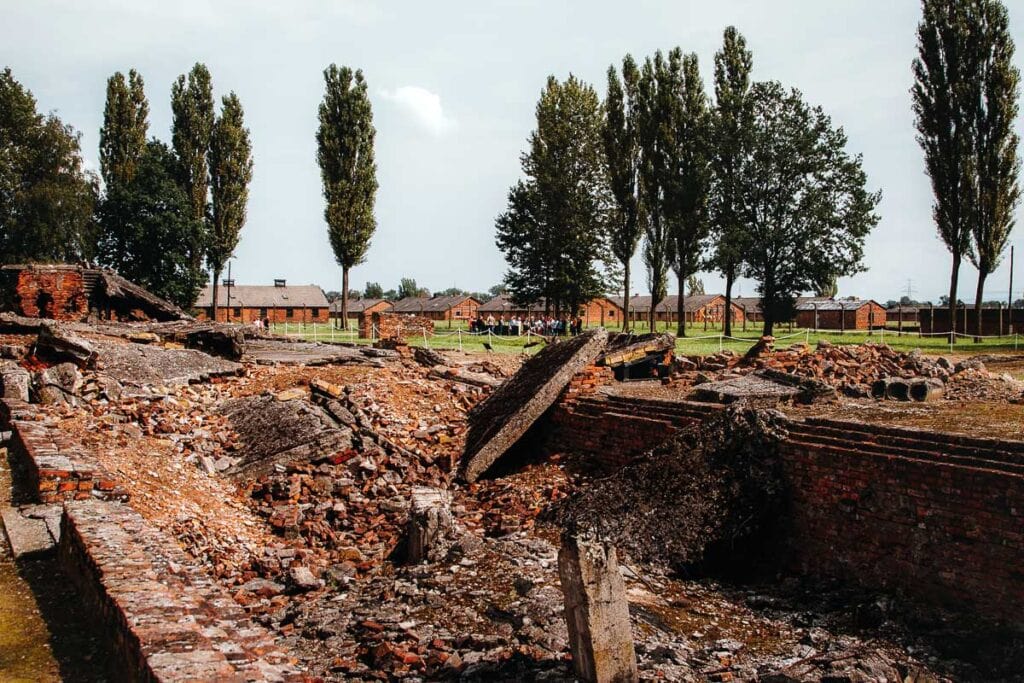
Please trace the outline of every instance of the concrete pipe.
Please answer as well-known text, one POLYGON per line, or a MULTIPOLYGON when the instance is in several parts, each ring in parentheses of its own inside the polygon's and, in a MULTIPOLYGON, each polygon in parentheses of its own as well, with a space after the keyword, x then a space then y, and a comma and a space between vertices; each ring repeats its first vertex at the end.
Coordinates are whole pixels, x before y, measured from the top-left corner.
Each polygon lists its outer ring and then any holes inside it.
POLYGON ((889 379, 879 379, 872 383, 871 388, 871 397, 875 399, 884 399, 886 396, 886 390, 889 379))
POLYGON ((886 387, 886 398, 894 400, 903 401, 909 400, 910 384, 906 381, 898 379, 890 379, 886 387))
POLYGON ((944 387, 942 383, 933 379, 922 379, 911 382, 909 393, 911 399, 920 402, 927 402, 939 399, 944 395, 944 387))

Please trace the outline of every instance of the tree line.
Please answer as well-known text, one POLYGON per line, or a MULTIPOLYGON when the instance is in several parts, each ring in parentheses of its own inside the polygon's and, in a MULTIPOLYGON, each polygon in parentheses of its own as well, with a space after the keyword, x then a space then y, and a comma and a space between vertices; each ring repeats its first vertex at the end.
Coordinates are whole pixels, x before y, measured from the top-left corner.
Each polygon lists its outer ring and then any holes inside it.
MULTIPOLYGON (((605 100, 600 101, 594 88, 571 75, 564 82, 550 76, 536 107, 536 125, 521 159, 524 178, 509 189, 507 209, 496 219, 496 240, 508 263, 505 283, 516 300, 570 310, 609 291, 621 292, 627 312, 622 326, 628 330, 632 259, 639 248, 652 301, 650 317, 665 298, 670 274, 678 281, 678 335, 684 335, 685 282, 699 271, 717 271, 725 281, 726 310, 730 310, 734 282, 741 276, 756 280, 767 335, 776 321, 791 319, 797 294, 809 291, 834 296, 837 278, 863 271, 864 240, 876 223, 880 193, 868 191, 861 156, 848 154, 846 134, 818 107, 807 105, 799 91, 774 82, 752 82, 753 57, 741 33, 729 26, 714 60, 713 102, 700 77, 698 57, 678 48, 637 61, 630 55, 609 68, 605 100)), ((979 270, 976 305, 982 305, 985 278, 995 270, 1007 245, 1019 199, 1019 138, 1012 129, 1018 113, 1019 83, 1006 9, 999 0, 923 0, 912 96, 918 132, 935 198, 934 221, 953 258, 949 302, 955 302, 959 269, 965 257, 979 270)), ((731 334, 731 316, 725 316, 725 334, 731 334)))
MULTIPOLYGON (((939 236, 952 255, 949 294, 945 297, 951 322, 956 319, 959 270, 966 257, 979 271, 975 299, 976 310, 982 307, 986 278, 997 268, 1008 244, 1020 198, 1019 137, 1013 129, 1019 110, 1020 72, 1012 63, 1015 47, 1009 32, 1009 19, 1005 6, 997 0, 922 0, 923 15, 917 31, 917 56, 912 64, 914 83, 911 91, 916 126, 934 196, 933 217, 939 236)), ((982 315, 976 315, 976 336, 982 335, 982 315)))
POLYGON ((149 105, 142 76, 137 71, 117 72, 108 79, 99 148, 100 176, 83 169, 79 134, 52 115, 38 114, 33 96, 6 68, 0 76, 0 109, 6 162, 0 168, 0 252, 4 262, 93 262, 113 269, 157 294, 183 307, 192 307, 210 269, 215 292, 221 271, 236 247, 245 218, 252 164, 251 142, 240 100, 233 91, 222 98, 219 114, 215 110, 210 73, 199 63, 172 84, 170 98, 173 117, 171 146, 149 135, 149 105))
MULTIPOLYGON (((677 280, 679 335, 684 335, 686 284, 707 268, 721 272, 726 282, 726 308, 730 309, 733 283, 740 275, 757 279, 764 315, 764 334, 771 334, 775 321, 790 319, 797 295, 862 270, 863 240, 879 218, 873 213, 881 194, 867 191, 861 158, 846 153, 847 138, 820 108, 806 104, 800 92, 775 82, 751 82, 752 56, 741 33, 729 26, 715 58, 713 102, 700 76, 698 56, 677 48, 637 61, 630 55, 608 69, 606 96, 602 103, 593 87, 571 75, 563 83, 550 76, 536 108, 537 126, 522 157, 523 178, 509 192, 508 209, 497 218, 497 242, 510 265, 504 282, 513 296, 524 303, 544 301, 556 310, 571 310, 610 290, 621 292, 627 313, 622 324, 627 330, 632 258, 640 247, 652 302, 650 317, 666 297, 670 275, 677 280)), ((731 321, 727 315, 725 334, 731 333, 731 321)))
MULTIPOLYGON (((117 72, 108 79, 99 148, 100 175, 83 168, 79 133, 52 114, 39 114, 33 94, 15 79, 9 67, 0 72, 0 259, 4 263, 33 262, 93 262, 109 268, 184 308, 192 308, 202 286, 211 276, 213 301, 217 301, 221 275, 238 245, 247 214, 248 193, 253 171, 252 146, 240 98, 232 91, 221 99, 220 112, 216 111, 210 71, 199 62, 189 72, 178 77, 171 86, 170 101, 173 118, 170 145, 149 135, 149 106, 143 78, 137 71, 117 72)), ((328 236, 347 288, 349 269, 364 261, 376 223, 373 214, 376 189, 372 116, 363 73, 331 64, 325 71, 325 95, 319 111, 317 160, 321 169, 328 236)))

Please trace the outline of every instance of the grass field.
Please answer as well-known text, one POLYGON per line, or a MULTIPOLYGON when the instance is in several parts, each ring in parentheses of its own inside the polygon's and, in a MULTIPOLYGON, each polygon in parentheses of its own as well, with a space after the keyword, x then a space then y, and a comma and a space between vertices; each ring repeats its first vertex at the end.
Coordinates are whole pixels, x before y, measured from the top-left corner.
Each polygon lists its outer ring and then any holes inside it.
MULTIPOLYGON (((906 332, 900 337, 893 331, 832 333, 796 328, 789 332, 788 325, 776 330, 777 346, 781 348, 797 342, 816 344, 818 340, 824 339, 836 345, 884 342, 898 351, 911 351, 917 349, 927 353, 942 354, 951 352, 947 338, 943 336, 920 337, 916 332, 906 332)), ((439 349, 473 351, 485 351, 484 343, 488 342, 496 353, 534 353, 543 346, 536 336, 508 337, 493 335, 472 335, 465 330, 465 326, 448 328, 446 321, 435 325, 435 335, 426 339, 420 338, 408 340, 411 345, 439 349)), ((687 337, 677 339, 676 352, 686 355, 709 355, 726 348, 743 354, 760 338, 760 326, 748 325, 746 332, 739 326, 734 328, 733 339, 722 338, 720 325, 688 325, 687 337)), ((273 332, 304 338, 312 341, 331 342, 372 343, 369 339, 359 339, 356 332, 336 330, 327 325, 278 324, 273 326, 273 332)), ((951 350, 953 354, 971 354, 1024 350, 1024 336, 983 339, 979 344, 968 338, 959 338, 951 350)), ((646 325, 634 328, 639 334, 647 331, 646 325)), ((668 331, 675 333, 675 325, 670 325, 668 331)), ((660 323, 656 330, 666 331, 660 323)))

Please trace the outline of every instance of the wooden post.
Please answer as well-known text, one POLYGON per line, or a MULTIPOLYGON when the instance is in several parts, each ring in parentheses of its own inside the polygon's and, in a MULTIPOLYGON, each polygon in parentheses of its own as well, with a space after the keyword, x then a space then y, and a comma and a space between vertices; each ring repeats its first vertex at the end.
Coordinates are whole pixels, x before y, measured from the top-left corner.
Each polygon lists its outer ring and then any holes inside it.
POLYGON ((630 683, 639 680, 624 582, 618 568, 616 552, 613 546, 606 541, 565 533, 558 557, 559 572, 564 600, 565 614, 575 672, 579 678, 590 683, 630 683))
POLYGON ((427 487, 413 486, 411 496, 410 512, 407 527, 407 560, 411 563, 417 563, 427 560, 436 561, 441 559, 454 529, 454 524, 451 512, 451 494, 446 490, 427 487))

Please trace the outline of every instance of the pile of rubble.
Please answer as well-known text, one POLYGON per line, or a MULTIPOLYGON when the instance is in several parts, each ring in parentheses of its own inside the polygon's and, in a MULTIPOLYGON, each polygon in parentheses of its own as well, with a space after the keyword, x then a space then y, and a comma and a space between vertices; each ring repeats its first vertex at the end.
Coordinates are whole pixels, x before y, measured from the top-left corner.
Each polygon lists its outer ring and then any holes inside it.
MULTIPOLYGON (((989 373, 980 361, 969 359, 955 363, 945 357, 926 356, 919 351, 899 352, 884 344, 868 344, 836 346, 822 339, 813 349, 803 342, 778 350, 773 350, 771 340, 766 338, 744 357, 728 349, 713 355, 684 357, 676 360, 672 377, 666 381, 675 386, 694 386, 764 371, 776 372, 825 384, 847 396, 855 398, 887 397, 884 388, 879 392, 879 383, 895 380, 932 380, 933 385, 944 386, 946 397, 955 400, 1021 400, 1024 396, 1024 384, 1006 375, 989 373)), ((910 400, 910 394, 898 396, 904 400, 910 400)))

